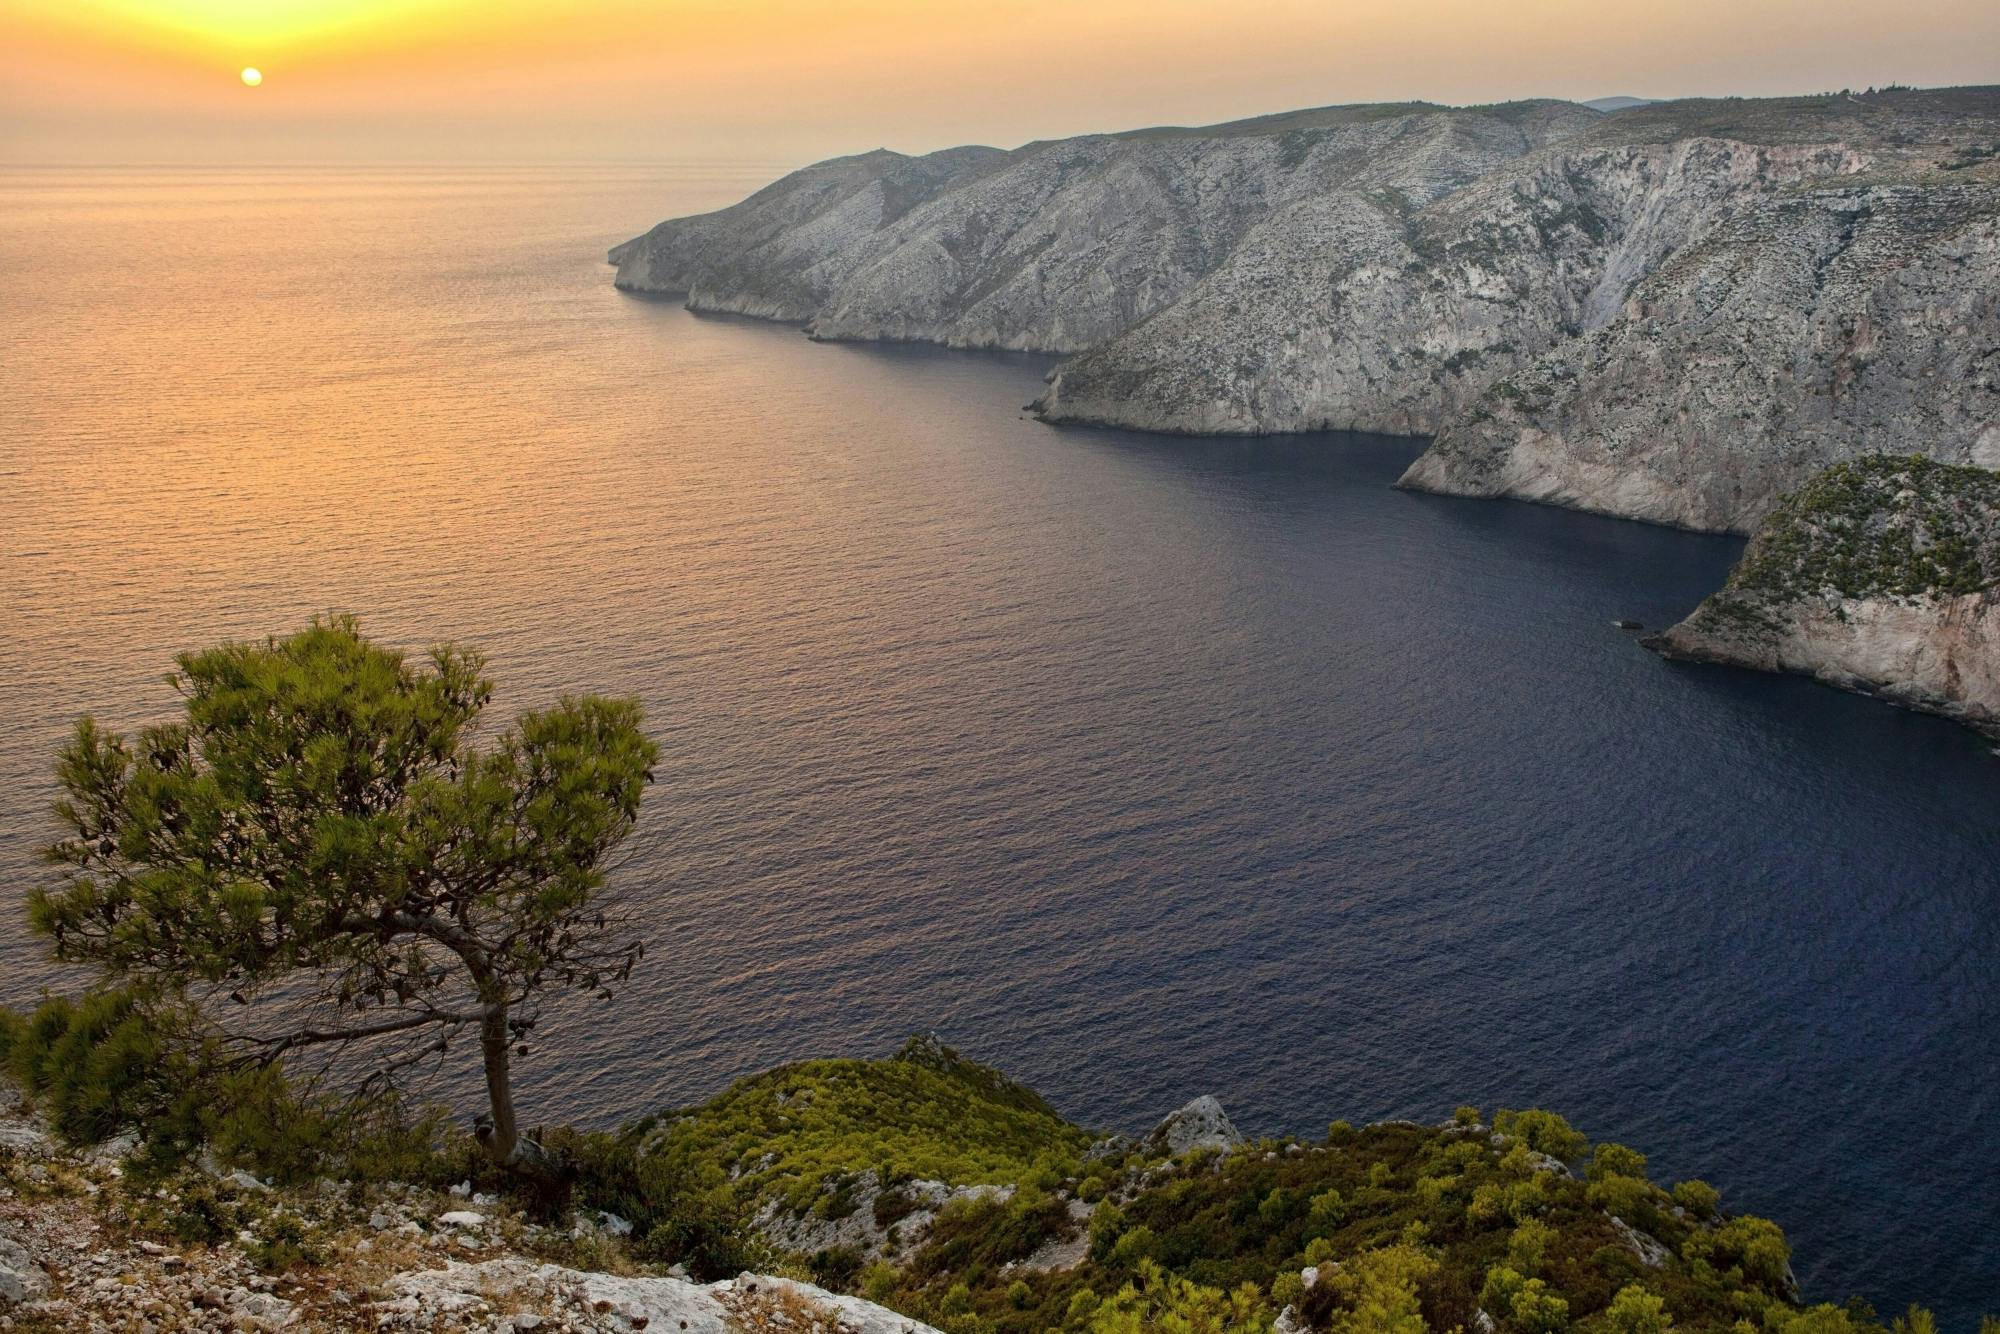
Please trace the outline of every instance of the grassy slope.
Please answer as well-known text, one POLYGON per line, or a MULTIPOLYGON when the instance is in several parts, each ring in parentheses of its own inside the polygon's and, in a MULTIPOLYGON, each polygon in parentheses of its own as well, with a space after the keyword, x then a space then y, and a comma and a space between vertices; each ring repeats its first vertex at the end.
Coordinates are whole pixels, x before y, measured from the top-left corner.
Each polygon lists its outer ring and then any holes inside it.
POLYGON ((698 1110, 663 1118, 647 1139, 649 1151, 680 1153, 733 1179, 735 1194, 752 1208, 781 1197, 799 1212, 813 1205, 828 1184, 872 1168, 888 1177, 938 1180, 954 1186, 1010 1183, 1026 1179, 1043 1161, 1074 1159, 1089 1142, 1086 1133, 1063 1120, 1039 1095, 927 1039, 915 1038, 887 1061, 819 1060, 790 1065, 744 1079, 698 1110))

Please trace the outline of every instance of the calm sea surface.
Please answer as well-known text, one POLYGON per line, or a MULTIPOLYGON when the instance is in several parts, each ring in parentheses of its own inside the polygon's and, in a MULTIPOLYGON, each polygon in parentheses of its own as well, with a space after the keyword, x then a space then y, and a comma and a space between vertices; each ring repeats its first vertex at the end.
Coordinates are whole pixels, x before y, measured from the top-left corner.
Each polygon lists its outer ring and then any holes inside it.
MULTIPOLYGON (((503 714, 570 689, 639 693, 667 756, 623 877, 655 905, 653 951, 621 1003, 569 1015, 525 1072, 529 1115, 604 1123, 714 1093, 735 1077, 792 1057, 880 1053, 919 1027, 1008 1068, 1085 1123, 1136 1129, 1196 1093, 1215 1091, 1249 1132, 1318 1132, 1330 1118, 1444 1117, 1456 1103, 1556 1106, 1591 1134, 1647 1149, 1661 1179, 1699 1174, 1787 1227, 1813 1296, 1933 1301, 1957 1329, 2000 1298, 2000 762, 1968 732, 1805 683, 1660 662, 1609 621, 1668 622, 1722 580, 1738 544, 1529 506, 1413 496, 1389 488, 1415 446, 1366 436, 1230 442, 1052 430, 1020 416, 1048 364, 1040 359, 814 345, 790 329, 705 318, 614 293, 602 249, 664 216, 728 202, 775 173, 773 168, 0 174, 0 863, 11 899, 40 874, 52 751, 79 712, 130 726, 173 707, 160 678, 175 650, 292 628, 316 608, 354 609, 379 638, 414 646, 453 637, 490 650, 503 714)), ((59 984, 10 907, 0 919, 0 1001, 59 984)))

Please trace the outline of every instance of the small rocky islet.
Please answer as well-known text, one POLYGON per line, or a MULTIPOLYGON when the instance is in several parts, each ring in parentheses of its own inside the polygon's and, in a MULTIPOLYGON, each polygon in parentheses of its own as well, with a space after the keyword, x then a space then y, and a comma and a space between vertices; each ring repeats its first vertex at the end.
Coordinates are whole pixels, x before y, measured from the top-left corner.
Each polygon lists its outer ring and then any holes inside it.
MULTIPOLYGON (((721 212, 666 222, 609 252, 622 289, 682 295, 690 307, 799 323, 815 338, 1026 350, 1063 355, 1034 411, 1047 421, 1202 434, 1354 430, 1433 437, 1400 484, 1413 490, 1531 500, 1704 531, 1750 534, 1829 469, 1886 454, 1967 470, 2000 468, 2000 87, 1873 90, 1777 99, 1684 99, 1609 110, 1548 99, 1463 108, 1414 103, 1330 107, 1199 128, 1172 127, 910 157, 884 150, 807 167, 721 212)), ((1781 652, 1698 637, 1696 625, 1653 641, 1675 655, 1810 674, 1984 726, 2000 599, 1989 565, 1978 588, 1904 586, 1870 633, 1826 634, 1815 618, 1776 637, 1814 646, 1781 652)), ((1767 620, 1811 609, 1768 603, 1767 620)))
POLYGON ((1785 499, 1759 529, 1724 588, 1649 645, 1672 657, 1797 673, 1957 719, 2000 738, 2000 617, 1994 591, 2000 584, 2000 472, 1946 465, 1920 456, 1877 456, 1834 466, 1785 499))
POLYGON ((704 1106, 649 1118, 614 1133, 543 1132, 580 1167, 572 1198, 560 1209, 525 1204, 475 1172, 464 1181, 266 1176, 207 1156, 162 1163, 134 1133, 97 1147, 65 1145, 10 1091, 0 1109, 0 1327, 11 1329, 247 1330, 278 1329, 811 1331, 832 1334, 976 1334, 1284 1331, 1664 1334, 1668 1329, 1840 1334, 1884 1328, 1862 1303, 1805 1305, 1777 1225, 1730 1212, 1706 1183, 1654 1184, 1642 1153, 1615 1143, 1592 1145, 1553 1112, 1460 1109, 1446 1122, 1333 1123, 1323 1137, 1246 1140, 1213 1097, 1192 1101, 1142 1137, 1096 1136, 1066 1121, 1031 1091, 921 1034, 888 1059, 804 1061, 743 1080, 704 1106))

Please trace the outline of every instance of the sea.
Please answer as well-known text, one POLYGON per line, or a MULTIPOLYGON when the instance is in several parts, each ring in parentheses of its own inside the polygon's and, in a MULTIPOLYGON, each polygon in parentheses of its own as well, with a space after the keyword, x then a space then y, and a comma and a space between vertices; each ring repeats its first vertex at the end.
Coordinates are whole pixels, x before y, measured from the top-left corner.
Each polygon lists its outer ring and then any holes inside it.
POLYGON ((1391 485, 1423 442, 1356 435, 1211 439, 1048 427, 1023 412, 1053 362, 1033 356, 814 343, 790 327, 708 316, 614 291, 604 250, 662 218, 730 203, 785 165, 718 162, 450 168, 0 170, 0 1002, 79 986, 25 930, 20 897, 47 876, 53 753, 81 714, 123 729, 171 716, 173 654, 350 610, 383 643, 480 647, 499 683, 494 722, 569 691, 639 695, 664 758, 612 887, 644 903, 650 950, 616 1002, 563 1007, 518 1077, 526 1119, 603 1125, 710 1097, 736 1078, 789 1059, 885 1054, 918 1029, 1009 1071, 1083 1124, 1130 1131, 1207 1092, 1250 1134, 1322 1134, 1327 1123, 1540 1105, 1648 1154, 1656 1180, 1698 1177, 1787 1229, 1810 1298, 1932 1303, 1951 1332, 2000 1303, 2000 757, 1968 730, 1809 682, 1659 660, 1612 622, 1672 623, 1723 581, 1740 542, 1524 504, 1405 494, 1391 485))

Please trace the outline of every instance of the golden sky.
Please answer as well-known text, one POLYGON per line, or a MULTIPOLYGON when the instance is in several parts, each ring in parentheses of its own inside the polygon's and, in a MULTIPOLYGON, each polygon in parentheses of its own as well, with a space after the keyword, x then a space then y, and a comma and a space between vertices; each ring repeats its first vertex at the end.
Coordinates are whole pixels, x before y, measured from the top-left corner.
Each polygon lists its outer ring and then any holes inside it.
POLYGON ((193 162, 412 160, 483 161, 730 159, 788 163, 884 145, 914 152, 970 141, 1003 144, 1101 129, 1207 121, 1335 102, 1416 99, 1463 103, 1532 96, 1767 94, 1897 82, 1927 85, 2000 82, 2000 3, 1990 0, 983 0, 33 0, 0 0, 0 161, 193 162), (262 69, 264 84, 251 90, 237 76, 245 65, 262 69))

